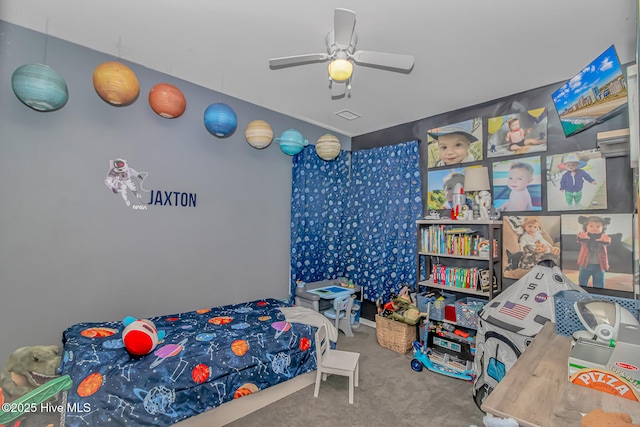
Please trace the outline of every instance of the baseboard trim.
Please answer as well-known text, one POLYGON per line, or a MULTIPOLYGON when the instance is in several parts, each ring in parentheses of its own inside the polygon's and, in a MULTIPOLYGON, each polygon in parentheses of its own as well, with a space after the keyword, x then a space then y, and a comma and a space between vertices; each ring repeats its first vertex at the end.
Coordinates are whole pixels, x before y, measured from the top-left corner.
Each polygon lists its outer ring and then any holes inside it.
POLYGON ((375 322, 361 317, 359 322, 363 325, 374 328, 376 328, 376 324, 375 322))

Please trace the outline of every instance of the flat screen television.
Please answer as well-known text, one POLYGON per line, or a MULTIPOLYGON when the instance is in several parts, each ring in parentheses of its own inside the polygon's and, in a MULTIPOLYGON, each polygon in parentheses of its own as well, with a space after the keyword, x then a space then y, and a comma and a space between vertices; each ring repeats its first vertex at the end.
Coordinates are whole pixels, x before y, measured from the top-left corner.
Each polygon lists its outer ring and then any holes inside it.
POLYGON ((612 45, 551 95, 566 138, 605 121, 620 112, 627 104, 627 83, 614 46, 612 45))

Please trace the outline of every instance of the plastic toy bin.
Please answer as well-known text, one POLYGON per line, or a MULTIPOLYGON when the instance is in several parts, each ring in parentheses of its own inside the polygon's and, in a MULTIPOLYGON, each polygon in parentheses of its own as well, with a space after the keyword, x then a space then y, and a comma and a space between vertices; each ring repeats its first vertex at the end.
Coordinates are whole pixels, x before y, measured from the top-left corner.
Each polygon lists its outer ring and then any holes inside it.
MULTIPOLYGON (((442 297, 432 302, 429 313, 429 319, 439 321, 445 320, 445 305, 451 305, 455 302, 456 296, 455 294, 451 294, 444 292, 439 292, 442 297)), ((428 308, 428 303, 431 298, 427 298, 426 296, 428 292, 416 295, 416 303, 417 307, 420 312, 427 312, 428 308)))
POLYGON ((566 336, 572 336, 575 331, 585 329, 578 317, 574 308, 575 302, 585 299, 598 299, 616 302, 623 308, 627 309, 635 318, 640 318, 640 300, 631 299, 573 291, 568 290, 564 290, 554 294, 554 304, 556 327, 556 334, 566 336))
POLYGON ((455 302, 456 319, 456 323, 460 326, 474 329, 478 329, 478 314, 482 309, 487 301, 482 299, 466 297, 455 302))

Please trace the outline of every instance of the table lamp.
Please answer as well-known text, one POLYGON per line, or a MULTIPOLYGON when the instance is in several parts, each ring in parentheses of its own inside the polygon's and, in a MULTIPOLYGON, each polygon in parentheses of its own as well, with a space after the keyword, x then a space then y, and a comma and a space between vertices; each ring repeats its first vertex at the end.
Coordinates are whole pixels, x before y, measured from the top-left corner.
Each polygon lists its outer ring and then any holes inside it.
POLYGON ((469 168, 465 171, 464 188, 464 192, 473 192, 473 219, 477 219, 481 217, 480 212, 481 207, 479 206, 477 194, 479 191, 490 190, 490 186, 488 168, 483 166, 484 167, 475 167, 469 168))

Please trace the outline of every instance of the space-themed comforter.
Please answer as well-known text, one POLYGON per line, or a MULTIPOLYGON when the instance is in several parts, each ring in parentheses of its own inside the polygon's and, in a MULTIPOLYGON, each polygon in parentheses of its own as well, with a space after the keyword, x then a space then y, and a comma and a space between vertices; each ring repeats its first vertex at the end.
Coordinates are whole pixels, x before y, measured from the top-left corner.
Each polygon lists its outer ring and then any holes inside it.
POLYGON ((98 426, 167 426, 217 406, 227 401, 250 394, 316 369, 314 334, 317 328, 309 325, 287 322, 284 315, 278 308, 288 305, 273 298, 250 302, 151 318, 157 329, 165 331, 166 335, 151 354, 133 359, 124 347, 121 335, 124 328, 123 322, 82 323, 71 326, 63 334, 64 353, 60 368, 61 375, 70 374, 74 386, 68 391, 64 425, 73 427, 98 426))

